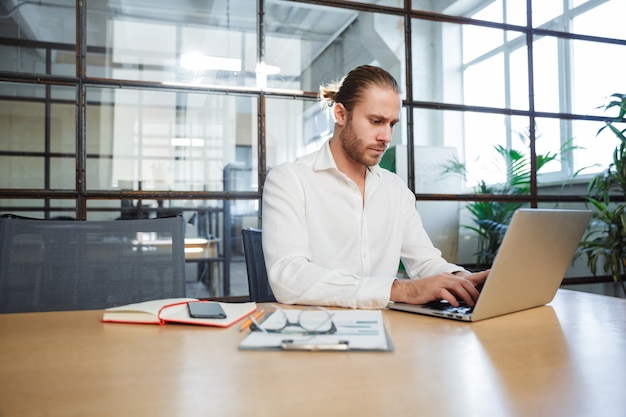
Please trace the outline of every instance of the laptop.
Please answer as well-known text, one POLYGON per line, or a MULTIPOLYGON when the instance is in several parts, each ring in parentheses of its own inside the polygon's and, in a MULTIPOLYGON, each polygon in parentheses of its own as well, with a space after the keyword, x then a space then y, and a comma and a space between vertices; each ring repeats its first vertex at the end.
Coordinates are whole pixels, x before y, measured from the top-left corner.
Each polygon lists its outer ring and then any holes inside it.
POLYGON ((576 250, 591 217, 591 211, 583 210, 538 209, 518 209, 514 214, 474 308, 463 306, 456 308, 443 300, 421 305, 401 303, 391 303, 389 309, 465 321, 477 321, 536 307, 549 303, 554 297, 575 254, 576 250))

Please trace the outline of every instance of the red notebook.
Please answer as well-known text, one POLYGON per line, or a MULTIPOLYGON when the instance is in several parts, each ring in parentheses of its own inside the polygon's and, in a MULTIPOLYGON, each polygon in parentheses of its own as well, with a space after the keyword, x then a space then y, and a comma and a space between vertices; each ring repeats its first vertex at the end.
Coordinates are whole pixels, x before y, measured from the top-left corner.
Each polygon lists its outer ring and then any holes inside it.
POLYGON ((165 299, 148 301, 105 309, 101 321, 113 323, 159 324, 174 323, 221 327, 228 327, 251 314, 256 310, 256 303, 252 302, 236 303, 231 303, 211 301, 204 301, 219 303, 226 314, 226 318, 212 319, 190 317, 187 305, 188 302, 198 302, 199 300, 192 298, 175 298, 171 299, 165 299))

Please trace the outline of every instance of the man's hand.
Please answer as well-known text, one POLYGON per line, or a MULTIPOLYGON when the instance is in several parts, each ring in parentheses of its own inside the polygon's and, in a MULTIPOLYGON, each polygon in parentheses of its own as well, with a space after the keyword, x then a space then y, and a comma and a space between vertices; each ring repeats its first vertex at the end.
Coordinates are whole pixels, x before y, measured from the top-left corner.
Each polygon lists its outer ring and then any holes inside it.
POLYGON ((473 306, 478 298, 479 292, 476 287, 484 283, 489 271, 487 270, 462 276, 449 273, 444 273, 437 275, 418 279, 400 280, 394 281, 391 290, 390 301, 402 302, 414 304, 424 304, 436 300, 447 300, 451 305, 456 306, 460 305, 458 300, 462 300, 470 306, 473 306))

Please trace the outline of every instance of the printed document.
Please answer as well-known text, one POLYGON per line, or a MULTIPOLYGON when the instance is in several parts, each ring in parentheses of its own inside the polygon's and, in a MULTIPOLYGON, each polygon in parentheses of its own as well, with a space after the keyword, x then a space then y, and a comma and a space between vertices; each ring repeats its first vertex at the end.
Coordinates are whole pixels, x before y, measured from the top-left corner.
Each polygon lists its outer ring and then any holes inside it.
MULTIPOLYGON (((328 310, 332 316, 332 320, 336 328, 336 332, 329 334, 313 335, 307 334, 300 328, 296 326, 289 326, 279 333, 267 333, 257 330, 251 331, 245 339, 239 345, 240 350, 262 350, 266 349, 273 350, 279 349, 288 350, 369 350, 388 351, 393 349, 385 329, 381 310, 328 310)), ((294 310, 284 310, 290 322, 294 323, 298 321, 298 316, 302 310, 292 309, 294 310)), ((263 323, 271 323, 276 312, 273 312, 263 323)))

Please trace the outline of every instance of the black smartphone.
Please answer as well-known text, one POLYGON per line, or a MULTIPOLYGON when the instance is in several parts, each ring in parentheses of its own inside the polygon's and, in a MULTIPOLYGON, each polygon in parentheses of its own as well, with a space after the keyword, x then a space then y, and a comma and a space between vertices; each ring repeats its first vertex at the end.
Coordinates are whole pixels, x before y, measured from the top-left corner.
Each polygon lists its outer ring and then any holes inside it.
POLYGON ((226 314, 222 307, 219 303, 215 302, 202 302, 198 301, 194 302, 193 301, 187 303, 188 308, 190 317, 195 318, 226 319, 226 314))

